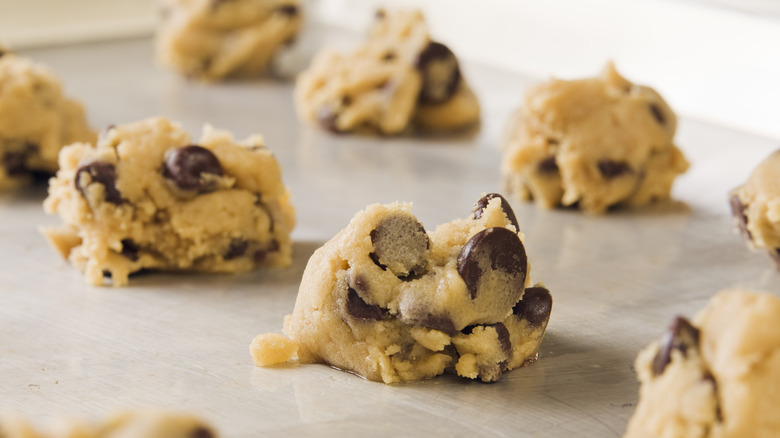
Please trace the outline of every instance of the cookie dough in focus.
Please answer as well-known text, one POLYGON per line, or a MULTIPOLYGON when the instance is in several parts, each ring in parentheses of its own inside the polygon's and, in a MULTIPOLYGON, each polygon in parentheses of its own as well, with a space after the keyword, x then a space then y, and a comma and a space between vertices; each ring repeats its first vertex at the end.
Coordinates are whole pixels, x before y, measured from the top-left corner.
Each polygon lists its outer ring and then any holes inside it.
POLYGON ((64 223, 62 227, 44 229, 44 233, 52 245, 74 265, 85 273, 88 283, 101 286, 107 278, 116 286, 127 285, 129 274, 145 269, 184 270, 230 273, 248 271, 258 266, 281 267, 291 264, 291 231, 294 225, 294 213, 289 194, 281 179, 281 169, 271 151, 266 148, 262 137, 256 135, 238 143, 230 133, 206 126, 200 139, 195 144, 184 130, 162 117, 111 127, 101 135, 97 147, 82 143, 69 146, 60 153, 60 170, 50 182, 49 196, 43 204, 47 213, 60 215, 64 223))
POLYGON ((7 438, 214 438, 218 436, 212 428, 197 417, 185 414, 154 411, 138 411, 119 414, 100 424, 90 423, 79 421, 69 421, 61 422, 57 427, 45 432, 38 431, 21 418, 8 416, 0 418, 0 437, 7 438))
POLYGON ((449 371, 466 378, 490 382, 498 380, 503 373, 535 361, 550 315, 553 299, 543 285, 530 286, 529 265, 515 215, 506 200, 499 195, 489 194, 480 199, 468 218, 441 225, 429 234, 410 211, 409 204, 372 205, 357 214, 347 227, 314 253, 306 267, 293 313, 285 319, 284 332, 289 338, 286 342, 277 335, 260 335, 251 346, 251 352, 258 365, 270 365, 296 358, 303 363, 324 363, 353 372, 371 380, 392 383, 427 379, 449 371))
POLYGON ((770 294, 732 290, 714 296, 704 310, 691 322, 682 317, 676 318, 666 334, 639 354, 635 366, 641 383, 639 403, 624 438, 710 438, 773 437, 780 436, 780 418, 777 414, 777 408, 780 404, 780 299, 770 294))
POLYGON ((60 82, 48 68, 0 47, 0 190, 13 188, 28 184, 33 173, 53 174, 57 169, 58 152, 63 146, 75 142, 95 142, 95 133, 88 127, 82 106, 64 95, 60 82))
POLYGON ((730 202, 733 215, 743 237, 751 248, 766 250, 780 268, 780 183, 780 151, 776 151, 756 167, 745 184, 732 191, 730 195, 730 202))
POLYGON ((676 126, 676 116, 658 93, 651 88, 633 83, 621 77, 610 62, 599 77, 579 80, 555 80, 539 85, 527 94, 523 108, 511 117, 503 147, 502 174, 506 188, 514 197, 533 201, 545 208, 576 205, 587 213, 601 213, 615 205, 641 205, 669 198, 674 178, 688 169, 689 163, 673 142, 676 126))
POLYGON ((210 81, 218 80, 230 76, 256 76, 266 71, 276 52, 283 46, 292 42, 302 24, 299 0, 160 0, 161 22, 158 29, 157 42, 157 55, 160 62, 175 69, 187 77, 210 81))
POLYGON ((367 41, 351 54, 345 55, 328 50, 318 53, 308 70, 302 73, 297 80, 295 92, 296 105, 301 118, 332 132, 373 132, 383 134, 399 134, 411 125, 426 130, 452 130, 473 125, 479 120, 479 103, 462 75, 456 56, 448 47, 431 39, 423 15, 418 11, 387 11, 379 10, 367 41))

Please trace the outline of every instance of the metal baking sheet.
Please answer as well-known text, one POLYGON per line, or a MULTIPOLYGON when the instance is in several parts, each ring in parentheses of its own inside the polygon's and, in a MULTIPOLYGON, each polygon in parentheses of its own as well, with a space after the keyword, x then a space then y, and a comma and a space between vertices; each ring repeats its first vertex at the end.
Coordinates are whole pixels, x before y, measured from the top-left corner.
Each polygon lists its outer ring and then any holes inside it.
POLYGON ((292 101, 293 83, 268 79, 207 85, 190 83, 154 65, 151 40, 142 39, 34 50, 22 53, 47 64, 61 76, 66 90, 83 101, 96 128, 162 114, 180 122, 194 135, 207 122, 241 136, 261 132, 281 163, 297 209, 294 266, 284 270, 264 270, 241 275, 149 274, 132 278, 128 288, 87 287, 82 276, 47 245, 37 228, 59 222, 41 211, 45 185, 0 195, 0 410, 16 411, 40 424, 62 416, 97 419, 119 409, 156 407, 199 413, 227 437, 288 436, 461 436, 620 437, 635 407, 638 385, 631 365, 638 351, 662 332, 676 314, 693 315, 716 291, 738 286, 778 292, 780 277, 767 255, 749 252, 734 230, 728 212, 727 191, 742 182, 754 166, 778 145, 771 140, 683 118, 676 139, 693 165, 676 183, 673 203, 591 217, 572 210, 543 211, 530 204, 512 201, 525 237, 534 281, 545 281, 554 295, 553 313, 538 362, 506 374, 497 384, 483 384, 447 376, 417 383, 387 386, 321 365, 255 368, 248 353, 249 342, 259 333, 280 330, 284 315, 291 312, 301 275, 310 254, 349 222, 355 212, 374 202, 410 201, 427 229, 465 215, 482 192, 500 191, 498 144, 504 124, 533 79, 466 63, 464 72, 483 103, 482 129, 455 136, 381 138, 331 135, 298 123, 292 101))

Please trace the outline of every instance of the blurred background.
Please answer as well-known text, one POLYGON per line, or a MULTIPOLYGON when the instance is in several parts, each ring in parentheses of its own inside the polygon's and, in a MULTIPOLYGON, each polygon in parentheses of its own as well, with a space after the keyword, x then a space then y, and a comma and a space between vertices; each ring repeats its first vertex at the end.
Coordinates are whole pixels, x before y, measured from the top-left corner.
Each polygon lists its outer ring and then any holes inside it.
MULTIPOLYGON (((647 0, 550 0, 542 2, 530 0, 403 0, 392 2, 392 6, 411 5, 424 9, 435 36, 447 42, 462 59, 517 72, 539 80, 550 77, 571 78, 593 75, 610 59, 615 61, 619 70, 631 80, 656 87, 681 115, 780 140, 780 0, 691 0, 687 1, 647 0)), ((153 34, 156 16, 154 0, 0 0, 0 40, 18 50, 56 44, 76 44, 94 40, 149 36, 153 34)), ((307 0, 306 9, 308 20, 358 30, 367 24, 375 7, 389 3, 373 0, 307 0)))

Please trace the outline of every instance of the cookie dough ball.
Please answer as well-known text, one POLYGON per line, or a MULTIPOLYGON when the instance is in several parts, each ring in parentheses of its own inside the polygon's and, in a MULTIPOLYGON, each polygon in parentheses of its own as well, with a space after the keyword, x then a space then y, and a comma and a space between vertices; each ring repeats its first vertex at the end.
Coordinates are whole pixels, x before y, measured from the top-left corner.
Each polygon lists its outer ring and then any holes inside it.
POLYGON ((732 191, 730 195, 730 202, 735 221, 743 237, 751 248, 766 250, 780 268, 780 186, 777 182, 780 178, 780 151, 776 151, 768 157, 754 170, 745 184, 732 191))
POLYGON ((158 29, 157 42, 157 56, 161 63, 175 69, 185 76, 206 81, 214 81, 229 76, 256 76, 264 72, 279 49, 293 40, 303 23, 299 0, 160 0, 162 18, 158 29))
POLYGON ((468 218, 441 225, 429 234, 410 211, 409 204, 372 205, 357 214, 347 227, 314 253, 306 267, 293 313, 286 318, 284 330, 291 342, 280 342, 277 338, 260 335, 250 347, 258 365, 269 365, 297 357, 302 363, 324 363, 353 372, 370 380, 392 383, 427 379, 448 371, 463 377, 490 382, 498 380, 504 372, 534 362, 550 316, 553 301, 549 292, 542 284, 530 288, 529 264, 515 216, 505 199, 496 194, 489 194, 479 201, 468 218))
POLYGON ((82 106, 64 95, 59 81, 50 70, 39 64, 10 52, 0 46, 0 190, 18 187, 30 183, 32 173, 53 174, 57 169, 57 159, 59 150, 65 145, 75 142, 95 142, 95 133, 88 127, 82 106))
POLYGON ((431 40, 422 12, 401 10, 388 12, 380 10, 370 31, 367 41, 351 54, 345 55, 327 50, 317 54, 309 69, 300 75, 296 84, 295 101, 300 117, 329 131, 340 133, 358 131, 397 135, 412 125, 425 130, 454 130, 475 124, 479 119, 479 103, 462 75, 457 58, 446 45, 431 40))
POLYGON ((658 93, 649 87, 633 84, 618 74, 610 62, 599 77, 579 80, 553 80, 530 90, 525 99, 525 106, 510 119, 503 147, 502 173, 506 189, 519 199, 532 200, 544 208, 575 205, 589 213, 602 213, 614 205, 641 205, 669 198, 674 178, 688 169, 688 162, 673 142, 676 126, 676 116, 658 93))
POLYGON ((100 424, 94 424, 76 420, 68 420, 61 422, 59 426, 48 432, 39 432, 20 418, 7 416, 0 419, 0 435, 4 438, 214 438, 218 436, 214 430, 202 420, 194 416, 186 414, 157 411, 139 411, 119 414, 100 424))
POLYGON ((247 271, 259 266, 279 267, 291 264, 291 231, 294 225, 294 213, 289 194, 281 179, 281 169, 271 151, 265 147, 261 136, 252 136, 238 143, 229 132, 215 130, 207 125, 197 143, 177 125, 163 118, 156 118, 109 128, 98 141, 97 147, 81 143, 66 147, 60 154, 60 170, 50 182, 49 196, 43 204, 47 213, 60 215, 64 223, 62 227, 45 229, 44 233, 54 247, 74 265, 84 272, 90 285, 102 285, 107 278, 116 286, 127 285, 129 274, 143 269, 186 270, 229 273, 247 271))
POLYGON ((676 318, 666 334, 640 353, 635 365, 641 383, 639 404, 628 426, 625 438, 645 438, 666 437, 695 438, 776 437, 780 432, 780 419, 776 412, 780 402, 780 299, 770 294, 734 290, 721 293, 712 298, 704 310, 691 322, 682 317, 676 318))

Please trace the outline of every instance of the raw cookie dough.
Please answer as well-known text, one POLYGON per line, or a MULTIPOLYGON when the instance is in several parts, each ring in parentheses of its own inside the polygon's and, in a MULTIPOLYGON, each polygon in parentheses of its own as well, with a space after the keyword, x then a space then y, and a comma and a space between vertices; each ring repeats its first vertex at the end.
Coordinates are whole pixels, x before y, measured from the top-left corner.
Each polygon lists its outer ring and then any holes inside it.
POLYGON ((270 365, 297 358, 304 363, 324 363, 353 372, 370 380, 392 383, 425 379, 450 371, 464 377, 489 382, 498 380, 503 372, 534 362, 550 316, 553 301, 549 292, 542 284, 530 288, 529 265, 515 216, 506 200, 498 194, 489 194, 479 199, 470 217, 441 225, 429 234, 411 213, 409 204, 372 205, 355 216, 347 227, 314 253, 306 267, 293 313, 285 318, 284 332, 290 338, 286 341, 276 336, 260 335, 250 348, 257 365, 270 365))
POLYGON ((638 355, 635 366, 641 383, 639 403, 626 433, 625 438, 707 438, 780 437, 780 416, 776 415, 780 402, 780 299, 770 294, 732 290, 716 295, 692 323, 682 317, 677 317, 669 330, 659 341, 654 342, 638 355))
POLYGON ((579 80, 554 80, 537 86, 526 95, 524 108, 511 117, 503 147, 502 173, 506 189, 519 199, 532 200, 544 208, 575 205, 589 213, 601 213, 615 205, 643 205, 654 201, 669 199, 674 178, 688 169, 688 162, 672 141, 676 128, 676 116, 658 93, 649 87, 633 84, 618 74, 610 62, 599 77, 579 80))
POLYGON ((387 12, 380 10, 369 33, 368 40, 352 54, 344 55, 328 50, 319 53, 313 61, 311 67, 300 75, 296 83, 295 100, 300 117, 333 132, 369 131, 384 134, 397 134, 407 129, 410 124, 426 130, 453 130, 478 123, 480 111, 478 101, 463 77, 454 53, 443 44, 432 41, 422 14, 418 11, 397 11, 387 12))
POLYGON ((186 76, 202 80, 213 81, 229 76, 256 76, 265 71, 280 47, 292 41, 298 32, 302 22, 299 0, 161 0, 161 22, 158 29, 157 42, 157 55, 160 62, 177 70, 186 76))
POLYGON ((85 273, 88 283, 101 286, 108 277, 115 286, 127 285, 129 274, 144 269, 185 270, 231 273, 247 271, 259 266, 281 267, 291 264, 291 231, 294 225, 294 212, 288 192, 281 179, 281 170, 272 152, 265 147, 261 136, 252 136, 241 142, 235 141, 230 133, 205 126, 200 140, 194 145, 189 135, 178 126, 163 118, 156 118, 112 127, 101 135, 96 147, 81 143, 66 147, 60 154, 60 170, 50 182, 49 196, 43 204, 47 213, 60 215, 65 224, 59 228, 44 229, 44 233, 54 247, 85 273))
POLYGON ((5 438, 214 438, 218 436, 214 430, 197 417, 185 414, 154 411, 140 411, 117 414, 103 423, 98 424, 79 421, 64 421, 50 431, 42 432, 35 429, 21 418, 9 416, 0 417, 0 437, 5 438))
POLYGON ((64 96, 60 82, 48 68, 10 52, 0 46, 0 190, 18 187, 29 183, 33 173, 53 174, 57 169, 57 158, 59 150, 65 145, 74 142, 95 142, 95 134, 87 125, 83 109, 80 104, 64 96))
POLYGON ((751 248, 766 250, 780 268, 780 183, 780 151, 776 151, 768 157, 754 170, 745 184, 732 191, 730 195, 730 203, 735 220, 745 240, 751 248))

